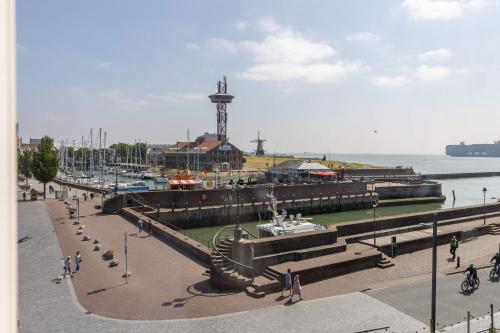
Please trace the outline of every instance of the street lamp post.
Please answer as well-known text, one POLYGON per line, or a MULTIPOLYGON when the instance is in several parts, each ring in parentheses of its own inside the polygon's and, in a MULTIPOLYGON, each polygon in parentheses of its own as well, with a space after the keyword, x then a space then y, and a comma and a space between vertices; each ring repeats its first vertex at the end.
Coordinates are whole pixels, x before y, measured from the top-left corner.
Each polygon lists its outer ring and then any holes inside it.
POLYGON ((236 228, 239 228, 240 226, 240 192, 240 188, 239 184, 236 185, 237 195, 237 204, 236 221, 236 228))
POLYGON ((376 217, 376 209, 378 205, 375 201, 373 204, 373 240, 375 248, 376 246, 376 225, 375 221, 376 217))
POLYGON ((485 199, 487 191, 486 187, 484 187, 482 191, 483 193, 483 222, 484 226, 486 222, 485 209, 485 199))
POLYGON ((74 201, 76 201, 77 205, 77 221, 74 223, 78 224, 80 223, 79 218, 79 197, 75 198, 74 201))

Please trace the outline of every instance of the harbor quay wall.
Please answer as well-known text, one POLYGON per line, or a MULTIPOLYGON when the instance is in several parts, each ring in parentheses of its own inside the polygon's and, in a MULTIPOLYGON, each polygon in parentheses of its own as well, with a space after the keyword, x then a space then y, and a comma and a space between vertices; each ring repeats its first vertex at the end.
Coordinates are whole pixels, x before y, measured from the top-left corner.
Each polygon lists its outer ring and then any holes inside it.
MULTIPOLYGON (((406 176, 415 176, 415 171, 411 168, 374 168, 370 169, 343 169, 344 175, 349 175, 353 177, 373 177, 392 178, 399 179, 406 176)), ((334 170, 337 172, 342 172, 342 170, 334 170)))
MULTIPOLYGON (((465 241, 473 237, 478 237, 484 235, 488 233, 490 226, 486 225, 469 230, 449 232, 447 233, 441 233, 437 235, 437 246, 447 244, 448 245, 454 235, 459 241, 465 241)), ((398 255, 415 252, 416 251, 427 249, 432 247, 432 235, 426 237, 398 242, 396 234, 396 239, 397 247, 396 254, 398 255)), ((389 256, 391 256, 392 249, 390 244, 379 247, 380 251, 389 256)))
POLYGON ((381 200, 388 199, 401 199, 405 198, 426 197, 438 197, 442 195, 442 186, 440 183, 429 181, 421 184, 397 185, 380 186, 374 185, 376 186, 376 190, 381 200))
MULTIPOLYGON (((223 205, 219 206, 190 208, 151 212, 147 214, 153 218, 171 225, 184 229, 224 225, 234 224, 238 213, 238 205, 223 205)), ((324 213, 345 210, 361 209, 371 207, 373 200, 379 199, 376 194, 363 193, 363 194, 344 195, 325 197, 312 197, 307 199, 278 201, 277 206, 279 210, 285 210, 290 214, 309 214, 324 213)), ((267 201, 240 205, 239 214, 239 222, 246 222, 255 221, 259 220, 259 214, 262 219, 269 218, 269 214, 267 201)))
MULTIPOLYGON (((269 266, 291 261, 297 261, 329 254, 342 252, 346 250, 346 243, 343 241, 337 245, 337 230, 321 230, 323 231, 309 232, 277 237, 269 237, 257 239, 240 239, 232 243, 232 259, 243 264, 254 268, 254 274, 259 275, 269 266)), ((243 267, 238 267, 238 271, 246 276, 252 273, 243 267)))
MULTIPOLYGON (((380 230, 412 226, 421 223, 428 223, 433 221, 433 217, 436 212, 438 221, 442 221, 476 215, 480 216, 484 213, 488 214, 489 213, 500 212, 500 203, 489 203, 491 204, 454 208, 437 210, 423 213, 419 213, 400 215, 394 217, 378 218, 375 222, 375 229, 380 230)), ((338 232, 338 237, 346 237, 364 233, 373 232, 374 226, 373 219, 365 219, 356 221, 331 225, 329 227, 336 228, 338 232)))
MULTIPOLYGON (((136 193, 143 199, 145 204, 157 208, 184 208, 188 207, 232 205, 238 203, 238 195, 240 203, 255 203, 268 200, 266 196, 270 191, 269 185, 255 186, 242 188, 238 191, 229 189, 195 190, 162 190, 136 193)), ((316 184, 282 185, 277 185, 273 187, 274 196, 279 200, 307 199, 311 197, 343 195, 365 193, 367 189, 367 182, 355 181, 353 182, 336 183, 336 182, 316 184)), ((104 212, 108 213, 112 213, 122 208, 124 200, 120 198, 128 194, 122 194, 104 201, 104 212)))
POLYGON ((61 180, 55 178, 51 181, 61 186, 65 186, 71 188, 79 189, 84 191, 96 193, 108 193, 108 190, 104 189, 101 189, 82 184, 72 183, 61 180))
POLYGON ((192 257, 200 261, 205 267, 209 267, 211 255, 210 250, 204 245, 199 243, 192 239, 187 237, 178 231, 148 218, 147 216, 130 208, 125 208, 121 210, 121 215, 127 218, 132 223, 135 225, 140 218, 143 221, 146 231, 150 232, 150 234, 167 244, 175 246, 179 250, 192 257))
POLYGON ((476 178, 487 177, 500 176, 500 172, 476 172, 472 173, 458 173, 436 174, 427 174, 421 175, 421 179, 448 179, 469 178, 476 178))

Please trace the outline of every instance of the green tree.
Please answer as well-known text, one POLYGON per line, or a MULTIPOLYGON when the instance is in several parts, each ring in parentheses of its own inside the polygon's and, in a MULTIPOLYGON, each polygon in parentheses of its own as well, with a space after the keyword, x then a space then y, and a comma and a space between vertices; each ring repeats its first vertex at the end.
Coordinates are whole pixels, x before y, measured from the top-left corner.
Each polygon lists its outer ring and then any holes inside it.
POLYGON ((39 181, 43 183, 43 192, 44 200, 46 197, 46 184, 54 179, 57 173, 59 165, 59 159, 56 152, 53 148, 53 139, 45 135, 42 139, 40 144, 37 149, 33 154, 32 158, 31 169, 34 177, 39 181))
POLYGON ((32 153, 30 150, 22 151, 18 150, 18 173, 22 175, 26 178, 26 185, 28 185, 28 181, 32 176, 31 166, 32 160, 32 153))

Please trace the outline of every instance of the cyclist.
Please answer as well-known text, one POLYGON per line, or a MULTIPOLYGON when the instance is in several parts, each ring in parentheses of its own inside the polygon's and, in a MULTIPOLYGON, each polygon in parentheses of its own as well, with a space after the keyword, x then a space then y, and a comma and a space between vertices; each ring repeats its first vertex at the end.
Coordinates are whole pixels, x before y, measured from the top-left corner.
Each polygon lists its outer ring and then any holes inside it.
POLYGON ((469 273, 469 277, 472 277, 473 280, 476 280, 477 278, 477 268, 471 263, 468 268, 464 271, 464 275, 465 273, 469 273))
POLYGON ((491 258, 490 262, 493 262, 494 260, 494 264, 495 270, 500 277, 500 252, 498 252, 491 258))

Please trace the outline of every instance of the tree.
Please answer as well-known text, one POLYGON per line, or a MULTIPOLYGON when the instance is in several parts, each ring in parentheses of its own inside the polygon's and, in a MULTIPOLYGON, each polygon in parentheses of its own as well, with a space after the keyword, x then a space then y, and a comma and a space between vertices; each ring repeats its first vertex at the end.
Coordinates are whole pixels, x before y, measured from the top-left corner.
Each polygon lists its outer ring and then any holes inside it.
POLYGON ((29 149, 23 152, 19 150, 18 151, 18 173, 22 175, 26 178, 26 185, 28 185, 28 181, 32 176, 31 166, 32 160, 32 153, 29 149))
POLYGON ((53 139, 45 135, 41 140, 41 142, 37 149, 33 154, 32 158, 31 169, 34 177, 39 181, 43 183, 43 192, 44 200, 46 197, 46 184, 54 179, 57 173, 59 165, 59 159, 56 152, 53 148, 53 139))

